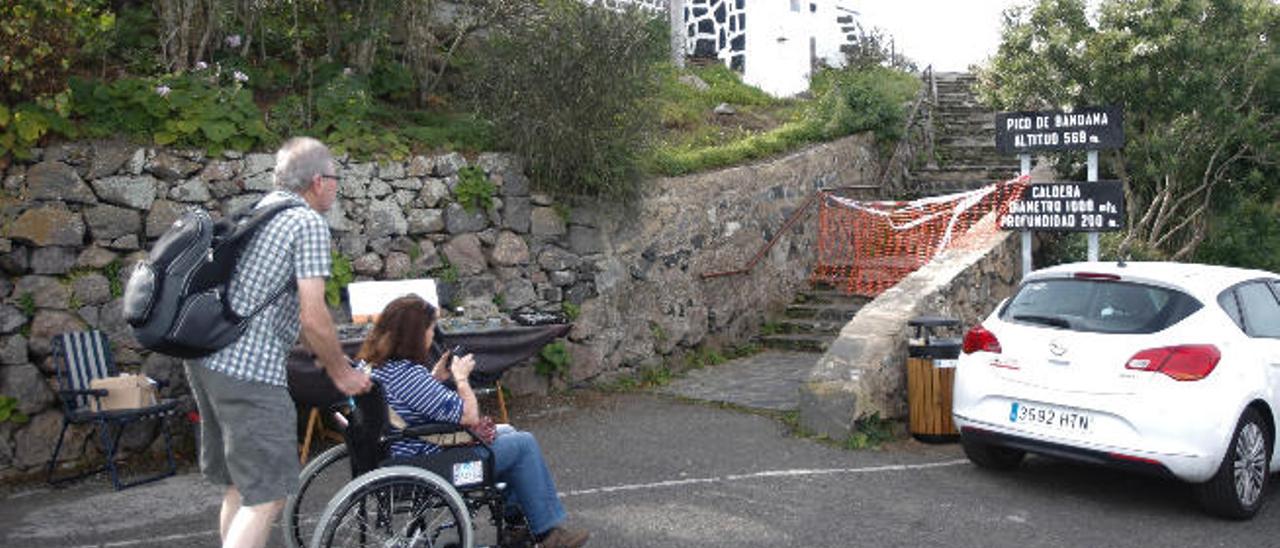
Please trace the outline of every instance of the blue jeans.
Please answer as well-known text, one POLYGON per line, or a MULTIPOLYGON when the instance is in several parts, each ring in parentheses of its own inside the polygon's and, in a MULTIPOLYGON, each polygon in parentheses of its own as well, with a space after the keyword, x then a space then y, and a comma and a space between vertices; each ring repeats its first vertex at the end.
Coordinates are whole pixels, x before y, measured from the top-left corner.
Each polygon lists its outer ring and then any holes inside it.
POLYGON ((554 482, 546 465, 540 448, 534 436, 527 432, 518 431, 503 434, 497 437, 491 447, 494 454, 497 480, 507 484, 507 502, 518 504, 528 520, 532 532, 538 535, 544 534, 566 518, 566 513, 559 499, 554 482))

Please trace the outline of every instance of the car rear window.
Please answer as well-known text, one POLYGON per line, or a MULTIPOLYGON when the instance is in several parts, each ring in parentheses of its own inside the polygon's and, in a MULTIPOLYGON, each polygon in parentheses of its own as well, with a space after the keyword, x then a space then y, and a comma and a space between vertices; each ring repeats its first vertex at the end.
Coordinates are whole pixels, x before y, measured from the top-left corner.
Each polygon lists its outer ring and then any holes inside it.
POLYGON ((1080 279, 1049 279, 1035 281, 1024 284, 1001 312, 1000 317, 1006 321, 1043 325, 1077 331, 1138 334, 1157 332, 1175 324, 1201 308, 1202 304, 1190 295, 1171 289, 1135 283, 1106 280, 1080 279))

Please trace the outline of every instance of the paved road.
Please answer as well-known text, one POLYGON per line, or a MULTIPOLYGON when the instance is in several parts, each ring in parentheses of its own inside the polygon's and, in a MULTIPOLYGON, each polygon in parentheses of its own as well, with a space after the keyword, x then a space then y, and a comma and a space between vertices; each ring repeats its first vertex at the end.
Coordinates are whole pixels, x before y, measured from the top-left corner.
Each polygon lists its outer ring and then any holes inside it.
MULTIPOLYGON (((992 474, 971 467, 955 445, 929 446, 905 439, 878 450, 849 451, 794 436, 775 416, 696 403, 659 394, 584 394, 571 401, 549 401, 516 409, 517 424, 539 435, 574 523, 594 531, 595 547, 913 546, 988 547, 1276 546, 1280 531, 1280 497, 1269 495, 1270 506, 1252 522, 1226 522, 1200 515, 1186 488, 1177 483, 1035 458, 1012 474, 992 474)), ((217 491, 201 483, 197 475, 186 474, 152 485, 113 493, 100 478, 52 491, 40 487, 0 494, 0 546, 135 547, 216 546, 217 491)))

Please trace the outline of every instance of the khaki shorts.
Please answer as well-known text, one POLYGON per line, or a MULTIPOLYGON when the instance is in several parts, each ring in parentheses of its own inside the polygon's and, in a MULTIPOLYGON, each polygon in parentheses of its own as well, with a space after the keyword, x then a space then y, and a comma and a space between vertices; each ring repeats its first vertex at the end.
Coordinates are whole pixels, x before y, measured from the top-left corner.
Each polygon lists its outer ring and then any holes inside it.
POLYGON ((258 382, 240 380, 212 370, 193 362, 187 362, 186 371, 201 417, 201 444, 200 467, 205 478, 216 485, 234 485, 241 494, 243 506, 251 506, 284 499, 297 491, 300 471, 296 427, 296 408, 286 388, 258 382))

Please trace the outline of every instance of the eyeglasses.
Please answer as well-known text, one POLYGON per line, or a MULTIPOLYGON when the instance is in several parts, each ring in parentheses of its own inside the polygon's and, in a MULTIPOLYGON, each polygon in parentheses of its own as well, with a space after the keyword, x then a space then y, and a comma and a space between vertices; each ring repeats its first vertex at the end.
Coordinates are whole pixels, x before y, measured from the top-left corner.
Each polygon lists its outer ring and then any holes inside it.
POLYGON ((322 174, 321 177, 331 179, 336 182, 340 182, 341 178, 341 177, 335 174, 322 174))

